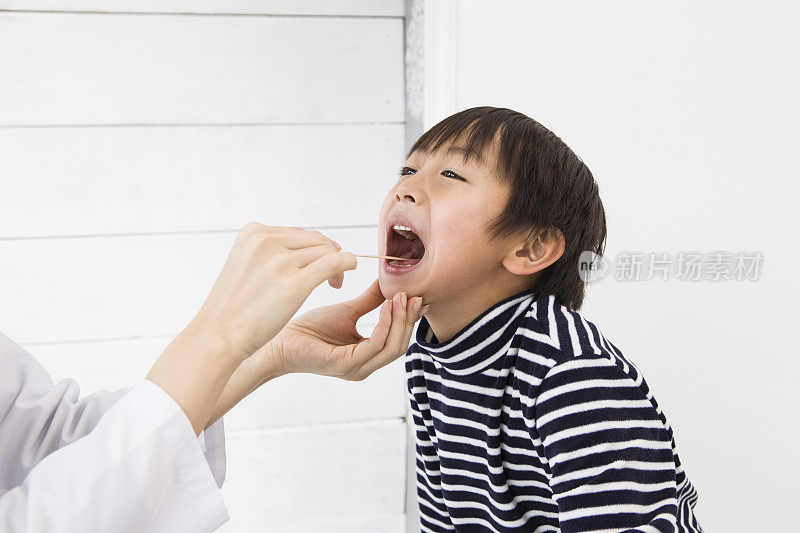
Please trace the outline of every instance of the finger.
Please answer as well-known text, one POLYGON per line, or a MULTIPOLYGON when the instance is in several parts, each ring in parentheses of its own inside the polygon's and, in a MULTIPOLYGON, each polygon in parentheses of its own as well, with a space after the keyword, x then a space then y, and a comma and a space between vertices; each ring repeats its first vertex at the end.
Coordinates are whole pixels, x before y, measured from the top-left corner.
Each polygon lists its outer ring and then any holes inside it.
POLYGON ((333 246, 338 244, 318 231, 314 230, 301 230, 297 231, 286 232, 280 236, 284 239, 286 248, 290 250, 296 250, 305 248, 316 245, 329 244, 333 246))
POLYGON ((248 222, 239 232, 239 234, 276 233, 277 234, 283 233, 287 233, 299 231, 306 231, 299 227, 268 226, 257 222, 248 222))
MULTIPOLYGON (((306 230, 299 228, 291 228, 297 230, 295 233, 299 235, 302 233, 304 237, 308 237, 314 242, 321 244, 329 243, 339 251, 343 250, 340 244, 326 235, 317 230, 306 230)), ((292 247, 289 249, 297 249, 292 247)), ((290 235, 294 236, 294 233, 290 235)))
POLYGON ((411 338, 415 324, 419 317, 419 315, 413 311, 412 306, 415 299, 411 299, 408 303, 407 309, 403 323, 403 328, 402 333, 397 343, 393 344, 389 341, 381 352, 363 364, 361 370, 362 374, 368 375, 392 362, 407 351, 411 338))
POLYGON ((300 269, 300 282, 309 292, 315 288, 327 279, 340 274, 344 275, 344 271, 356 269, 357 265, 356 257, 350 252, 343 252, 329 251, 329 252, 300 269))
POLYGON ((273 233, 285 233, 302 232, 306 232, 310 231, 300 227, 274 226, 265 225, 257 224, 259 226, 265 231, 273 233))
POLYGON ((393 300, 385 300, 383 305, 381 306, 378 324, 374 328, 369 338, 363 341, 357 345, 354 351, 354 357, 353 364, 357 367, 359 367, 379 353, 385 346, 387 337, 389 333, 392 321, 392 314, 393 300))
POLYGON ((406 318, 406 325, 402 342, 401 343, 401 350, 406 351, 410 342, 414 327, 420 317, 419 313, 421 309, 422 297, 417 297, 412 299, 408 303, 408 310, 406 318), (417 303, 417 309, 413 304, 417 303))
POLYGON ((337 251, 335 247, 329 242, 325 242, 300 249, 291 250, 286 252, 288 261, 290 265, 296 268, 303 268, 328 253, 336 253, 337 251))
POLYGON ((387 301, 380 289, 379 279, 375 279, 369 287, 357 297, 347 301, 348 306, 353 310, 357 317, 360 317, 378 307, 382 302, 387 301))
POLYGON ((328 279, 328 282, 330 286, 334 288, 339 289, 343 286, 343 280, 344 274, 339 274, 328 279))
POLYGON ((273 254, 288 250, 300 250, 315 246, 328 244, 332 248, 336 246, 334 242, 317 231, 295 230, 288 231, 290 228, 278 228, 285 231, 274 231, 272 227, 257 228, 258 223, 249 223, 237 236, 237 243, 260 247, 266 245, 268 253, 273 254))
POLYGON ((385 343, 381 351, 371 358, 363 362, 361 370, 361 375, 369 375, 367 369, 374 368, 378 368, 397 358, 401 354, 399 350, 405 330, 405 322, 407 314, 406 308, 401 301, 401 294, 399 293, 393 298, 391 324, 385 343))

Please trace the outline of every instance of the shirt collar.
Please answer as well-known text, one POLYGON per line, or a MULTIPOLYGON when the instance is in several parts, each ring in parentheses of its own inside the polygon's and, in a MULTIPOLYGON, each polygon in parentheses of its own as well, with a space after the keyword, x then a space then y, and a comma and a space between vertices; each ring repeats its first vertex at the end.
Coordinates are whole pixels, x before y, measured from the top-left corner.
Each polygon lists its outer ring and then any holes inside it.
POLYGON ((510 347, 519 324, 524 318, 528 309, 537 296, 535 290, 528 290, 516 294, 492 305, 447 341, 440 343, 431 329, 426 317, 422 316, 417 329, 415 343, 416 350, 426 353, 445 368, 452 374, 465 375, 481 371, 503 357, 510 347))

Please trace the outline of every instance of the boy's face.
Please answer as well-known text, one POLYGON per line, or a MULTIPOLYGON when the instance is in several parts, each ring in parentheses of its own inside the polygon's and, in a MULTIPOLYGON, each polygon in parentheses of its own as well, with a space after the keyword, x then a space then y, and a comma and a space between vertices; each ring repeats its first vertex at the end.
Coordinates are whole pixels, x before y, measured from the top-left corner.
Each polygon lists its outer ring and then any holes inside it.
POLYGON ((389 191, 381 207, 378 230, 380 254, 404 257, 421 257, 421 260, 397 262, 381 259, 379 277, 382 294, 388 299, 398 292, 406 291, 409 297, 422 296, 425 304, 457 299, 467 291, 489 284, 507 274, 501 262, 508 251, 509 242, 500 239, 490 242, 483 226, 502 211, 508 199, 509 188, 492 174, 496 159, 496 145, 489 146, 483 155, 484 161, 463 161, 462 145, 457 141, 431 154, 415 152, 406 160, 396 183, 389 191), (392 229, 396 224, 413 228, 416 234, 410 241, 392 229))

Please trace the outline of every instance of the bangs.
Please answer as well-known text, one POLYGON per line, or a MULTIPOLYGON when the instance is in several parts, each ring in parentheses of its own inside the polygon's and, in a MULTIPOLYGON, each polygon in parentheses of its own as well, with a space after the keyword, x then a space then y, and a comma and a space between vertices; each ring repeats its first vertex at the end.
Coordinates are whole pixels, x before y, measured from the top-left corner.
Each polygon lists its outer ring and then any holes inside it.
POLYGON ((456 153, 461 154, 463 163, 474 162, 484 165, 494 172, 500 171, 507 176, 510 169, 502 162, 504 155, 501 142, 500 156, 497 161, 491 161, 486 155, 487 149, 492 143, 498 131, 503 129, 504 121, 501 114, 493 113, 489 107, 480 107, 450 116, 439 122, 421 136, 414 144, 406 155, 406 160, 415 152, 421 152, 430 155, 447 146, 447 153, 456 153), (452 149, 457 146, 466 150, 452 149))

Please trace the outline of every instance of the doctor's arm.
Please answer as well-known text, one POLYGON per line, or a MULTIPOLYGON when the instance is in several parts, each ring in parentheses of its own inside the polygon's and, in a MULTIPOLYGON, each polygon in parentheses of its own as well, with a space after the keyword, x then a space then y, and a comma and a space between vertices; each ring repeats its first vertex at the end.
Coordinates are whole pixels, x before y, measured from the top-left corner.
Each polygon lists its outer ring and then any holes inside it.
MULTIPOLYGON (((4 369, 0 383, 0 449, 2 453, 0 464, 0 495, 21 484, 32 468, 51 453, 78 440, 92 432, 108 409, 128 393, 131 387, 110 391, 101 391, 81 397, 78 383, 71 379, 64 379, 55 384, 42 366, 30 353, 0 332, 0 368, 4 369)), ((220 486, 225 474, 224 451, 224 437, 221 422, 202 435, 201 447, 208 450, 208 463, 220 486)))
POLYGON ((84 436, 93 430, 104 413, 127 392, 128 388, 115 391, 101 391, 81 398, 78 384, 73 380, 67 379, 54 384, 45 370, 31 354, 0 332, 0 366, 2 373, 0 380, 0 448, 3 458, 0 462, 0 491, 19 485, 31 469, 46 456, 84 436))
POLYGON ((155 384, 146 380, 129 390, 109 408, 88 434, 52 452, 31 468, 23 482, 7 491, 0 490, 0 531, 9 532, 129 532, 150 531, 189 532, 214 530, 228 519, 228 513, 218 488, 218 483, 182 409, 168 394, 155 384))
POLYGON ((0 375, 0 422, 4 427, 0 463, 32 465, 20 486, 9 482, 0 493, 0 531, 209 531, 228 518, 225 507, 196 437, 208 424, 223 389, 241 363, 277 334, 316 286, 326 279, 340 278, 345 270, 355 268, 355 258, 320 233, 296 228, 267 227, 253 222, 240 231, 220 275, 198 314, 161 354, 145 380, 119 398, 107 398, 111 405, 102 416, 82 418, 79 414, 94 402, 79 405, 62 428, 50 428, 62 407, 61 402, 26 405, 28 381, 42 380, 43 370, 21 349, 5 350, 21 370, 0 375), (42 458, 29 452, 46 441, 61 442, 72 441, 42 458), (25 407, 40 420, 38 424, 25 424, 25 407), (94 429, 75 431, 91 424, 94 429))

